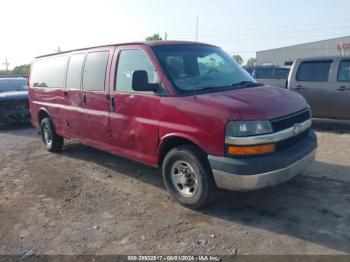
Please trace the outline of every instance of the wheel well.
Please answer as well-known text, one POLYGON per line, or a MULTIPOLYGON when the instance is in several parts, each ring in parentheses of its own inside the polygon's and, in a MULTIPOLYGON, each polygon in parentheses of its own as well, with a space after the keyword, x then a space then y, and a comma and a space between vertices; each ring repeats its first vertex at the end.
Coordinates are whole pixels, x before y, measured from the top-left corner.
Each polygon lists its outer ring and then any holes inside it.
POLYGON ((180 137, 168 137, 170 138, 166 138, 161 147, 158 154, 159 155, 158 160, 159 167, 160 166, 162 166, 163 161, 168 152, 172 149, 179 146, 184 145, 192 145, 196 147, 205 153, 200 147, 191 141, 187 139, 180 137))
POLYGON ((44 110, 40 110, 38 114, 38 120, 39 126, 43 118, 44 119, 46 117, 50 118, 49 117, 48 113, 44 110))

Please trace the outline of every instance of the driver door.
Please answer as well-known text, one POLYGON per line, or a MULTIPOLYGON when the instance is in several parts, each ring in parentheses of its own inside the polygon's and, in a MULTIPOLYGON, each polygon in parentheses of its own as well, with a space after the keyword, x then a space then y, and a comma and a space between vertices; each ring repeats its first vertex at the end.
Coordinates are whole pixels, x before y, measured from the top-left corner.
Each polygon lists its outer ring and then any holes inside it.
POLYGON ((160 81, 154 65, 146 51, 142 47, 138 47, 132 48, 120 48, 116 51, 114 63, 116 64, 113 92, 111 93, 110 110, 110 129, 116 153, 147 163, 154 164, 156 160, 156 156, 159 140, 158 131, 159 133, 160 103, 160 96, 152 92, 146 92, 134 91, 132 88, 132 75, 135 70, 145 70, 148 74, 149 83, 159 83, 160 81))

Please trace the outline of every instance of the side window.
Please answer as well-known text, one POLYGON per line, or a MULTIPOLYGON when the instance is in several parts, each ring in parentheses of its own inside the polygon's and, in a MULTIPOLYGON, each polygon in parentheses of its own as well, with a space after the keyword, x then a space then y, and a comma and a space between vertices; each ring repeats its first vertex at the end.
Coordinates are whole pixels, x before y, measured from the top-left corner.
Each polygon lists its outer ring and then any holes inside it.
POLYGON ((65 75, 67 60, 67 56, 52 56, 54 57, 43 58, 37 61, 32 65, 31 76, 31 82, 34 87, 55 88, 64 88, 64 83, 65 75))
POLYGON ((350 61, 341 61, 339 66, 338 77, 338 81, 343 81, 350 82, 350 61))
POLYGON ((82 70, 85 54, 76 54, 71 56, 69 61, 67 73, 66 84, 66 88, 69 89, 80 89, 81 83, 82 70))
POLYGON ((141 70, 145 70, 148 74, 148 79, 149 83, 156 83, 160 81, 156 73, 155 69, 146 53, 140 49, 131 49, 129 50, 122 50, 119 55, 117 70, 116 77, 116 83, 115 90, 120 91, 131 92, 135 92, 132 88, 132 75, 134 71, 141 70))
POLYGON ((107 51, 98 52, 92 52, 87 54, 86 60, 84 68, 83 83, 83 89, 89 91, 103 91, 105 86, 106 70, 109 56, 109 52, 107 51))
POLYGON ((330 70, 330 66, 331 68, 332 61, 312 61, 310 62, 302 62, 300 65, 297 75, 296 79, 299 81, 328 81, 330 70))

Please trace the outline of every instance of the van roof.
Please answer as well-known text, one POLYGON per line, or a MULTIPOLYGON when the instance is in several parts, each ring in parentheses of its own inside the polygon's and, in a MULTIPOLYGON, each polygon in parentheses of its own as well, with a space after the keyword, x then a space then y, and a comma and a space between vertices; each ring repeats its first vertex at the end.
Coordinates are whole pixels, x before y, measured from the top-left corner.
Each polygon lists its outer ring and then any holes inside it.
POLYGON ((76 51, 80 51, 92 49, 102 47, 116 46, 133 45, 138 44, 152 46, 168 45, 187 44, 191 44, 206 45, 215 47, 215 45, 208 44, 204 43, 189 41, 185 41, 167 40, 156 40, 152 41, 148 41, 130 42, 122 43, 105 45, 89 47, 69 50, 57 53, 53 53, 40 56, 39 56, 35 58, 39 58, 57 55, 68 53, 76 51))

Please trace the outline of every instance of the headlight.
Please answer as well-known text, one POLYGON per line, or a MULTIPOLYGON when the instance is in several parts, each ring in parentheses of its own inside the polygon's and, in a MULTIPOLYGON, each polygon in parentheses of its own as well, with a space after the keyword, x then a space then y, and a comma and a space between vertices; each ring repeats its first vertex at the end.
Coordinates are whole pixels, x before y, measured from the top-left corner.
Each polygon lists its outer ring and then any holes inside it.
POLYGON ((242 137, 249 136, 266 134, 271 133, 273 132, 272 127, 269 121, 231 121, 227 123, 226 128, 226 136, 233 137, 242 137))

